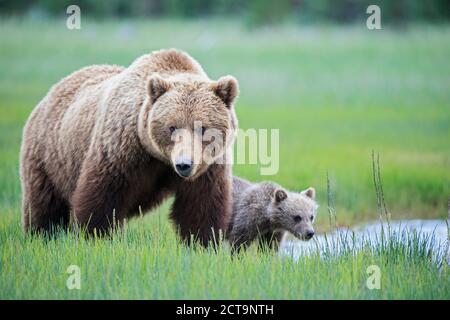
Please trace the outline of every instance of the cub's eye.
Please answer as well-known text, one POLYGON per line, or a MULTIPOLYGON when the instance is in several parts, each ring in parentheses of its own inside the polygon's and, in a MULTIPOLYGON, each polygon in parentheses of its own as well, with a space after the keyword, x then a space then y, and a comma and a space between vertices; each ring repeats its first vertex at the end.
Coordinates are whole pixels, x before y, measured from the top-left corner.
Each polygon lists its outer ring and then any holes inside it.
POLYGON ((313 221, 314 217, 314 215, 311 215, 310 218, 311 221, 313 221))
POLYGON ((169 127, 170 134, 171 133, 172 133, 177 129, 173 126, 169 127))
POLYGON ((294 222, 296 222, 297 223, 302 221, 302 217, 299 215, 297 215, 293 217, 294 222))

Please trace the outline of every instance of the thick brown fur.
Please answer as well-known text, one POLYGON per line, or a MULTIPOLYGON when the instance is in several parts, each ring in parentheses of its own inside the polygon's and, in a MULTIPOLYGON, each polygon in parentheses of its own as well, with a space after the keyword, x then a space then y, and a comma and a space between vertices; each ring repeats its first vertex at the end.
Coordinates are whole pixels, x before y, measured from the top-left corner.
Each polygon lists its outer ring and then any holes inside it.
POLYGON ((309 240, 315 232, 312 226, 316 214, 317 206, 315 200, 315 190, 310 188, 299 193, 291 192, 272 182, 263 182, 255 184, 249 182, 239 177, 233 177, 233 214, 228 226, 226 237, 230 242, 234 250, 239 250, 247 247, 255 241, 258 241, 260 247, 266 248, 277 249, 286 231, 288 231, 298 238, 304 240, 309 240))
MULTIPOLYGON (((201 162, 194 165, 191 176, 183 178, 176 174, 174 167, 175 148, 181 143, 171 141, 169 127, 174 125, 192 131, 194 139, 201 139, 193 133, 193 122, 198 121, 224 132, 226 138, 223 153, 226 157, 231 146, 237 125, 233 102, 238 94, 237 81, 229 75, 216 81, 210 80, 197 62, 185 53, 173 49, 159 51, 140 57, 128 67, 102 65, 87 67, 73 73, 55 85, 33 111, 24 129, 20 165, 23 196, 23 225, 25 230, 49 231, 55 226, 67 226, 70 211, 77 223, 91 232, 95 230, 101 233, 111 230, 114 219, 120 225, 123 220, 137 214, 140 210, 147 211, 157 206, 169 196, 176 195, 171 216, 183 239, 188 240, 192 233, 203 245, 213 238, 213 234, 225 229, 231 213, 231 171, 228 164, 208 163, 201 162)), ((181 144, 180 150, 186 150, 185 146, 181 144)))

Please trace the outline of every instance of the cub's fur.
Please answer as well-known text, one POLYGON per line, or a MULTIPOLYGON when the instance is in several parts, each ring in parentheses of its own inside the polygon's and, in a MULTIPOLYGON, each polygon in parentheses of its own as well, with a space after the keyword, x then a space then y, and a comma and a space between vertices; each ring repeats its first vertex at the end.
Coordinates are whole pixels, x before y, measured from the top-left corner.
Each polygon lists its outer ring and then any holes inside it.
POLYGON ((243 179, 237 177, 233 177, 233 215, 228 227, 227 234, 227 238, 235 249, 249 246, 253 241, 258 240, 261 245, 265 245, 272 248, 277 248, 285 232, 288 231, 298 238, 304 240, 310 240, 314 234, 313 224, 318 206, 315 201, 315 189, 310 187, 306 190, 299 193, 291 192, 272 182, 265 182, 253 184, 243 179))

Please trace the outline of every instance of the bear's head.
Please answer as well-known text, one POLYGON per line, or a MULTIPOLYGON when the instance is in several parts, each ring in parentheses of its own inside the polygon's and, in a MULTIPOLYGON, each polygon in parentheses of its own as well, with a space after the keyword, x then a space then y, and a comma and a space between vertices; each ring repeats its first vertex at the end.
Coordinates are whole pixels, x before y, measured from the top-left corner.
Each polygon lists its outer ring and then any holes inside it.
POLYGON ((314 222, 318 206, 315 200, 315 189, 311 187, 299 193, 286 191, 282 188, 278 188, 273 192, 272 199, 270 217, 273 224, 278 228, 288 231, 301 240, 310 240, 314 235, 313 221, 314 222))
POLYGON ((229 152, 235 137, 237 128, 237 120, 234 109, 234 101, 239 92, 237 80, 231 76, 225 76, 216 81, 211 81, 197 75, 187 75, 163 77, 155 73, 149 78, 147 91, 148 96, 144 108, 144 124, 140 134, 144 144, 151 154, 172 167, 179 176, 188 180, 193 180, 206 171, 212 163, 226 162, 229 157, 229 152))

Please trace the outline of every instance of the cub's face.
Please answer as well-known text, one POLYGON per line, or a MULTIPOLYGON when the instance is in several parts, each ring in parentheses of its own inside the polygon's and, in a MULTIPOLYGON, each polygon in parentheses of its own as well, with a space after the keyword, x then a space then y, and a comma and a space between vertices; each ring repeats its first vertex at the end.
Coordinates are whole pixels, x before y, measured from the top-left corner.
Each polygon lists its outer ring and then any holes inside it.
POLYGON ((315 189, 310 187, 306 190, 299 193, 290 192, 280 189, 274 191, 272 205, 272 219, 276 226, 288 231, 301 240, 310 240, 314 235, 313 223, 315 219, 318 206, 315 201, 315 189))
POLYGON ((210 164, 226 160, 224 154, 233 142, 237 128, 237 122, 234 110, 233 103, 238 93, 238 83, 232 76, 221 77, 217 82, 209 82, 194 79, 172 80, 164 79, 158 76, 153 76, 149 81, 148 90, 150 107, 147 130, 152 151, 156 153, 159 157, 172 166, 178 175, 188 180, 193 180, 206 171, 210 164))

